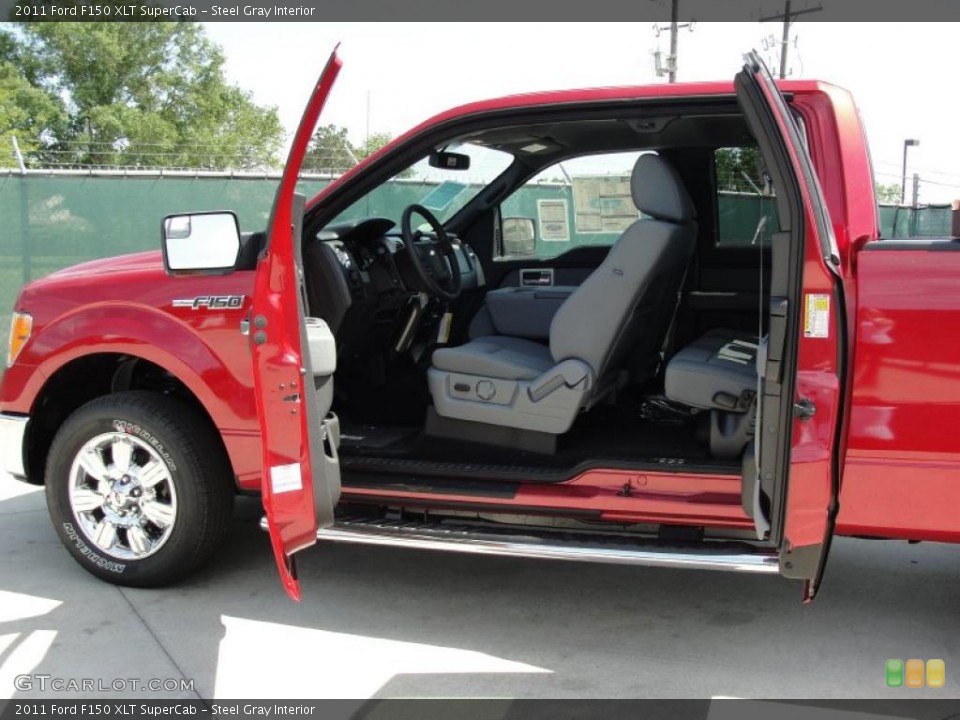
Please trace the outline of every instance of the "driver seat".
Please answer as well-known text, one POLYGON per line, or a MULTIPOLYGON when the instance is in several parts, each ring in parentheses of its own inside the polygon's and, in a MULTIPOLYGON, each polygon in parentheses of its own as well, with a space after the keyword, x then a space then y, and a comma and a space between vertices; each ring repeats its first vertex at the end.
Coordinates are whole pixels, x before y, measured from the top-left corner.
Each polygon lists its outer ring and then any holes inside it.
POLYGON ((614 388, 622 365, 629 355, 632 374, 640 379, 653 376, 660 364, 660 352, 675 309, 682 281, 694 247, 697 230, 694 205, 674 167, 658 155, 646 154, 639 157, 631 175, 631 191, 634 204, 647 217, 630 224, 611 248, 605 260, 562 304, 551 322, 548 346, 530 340, 496 335, 478 338, 462 346, 435 350, 427 378, 436 414, 442 418, 558 435, 568 431, 577 415, 614 388))

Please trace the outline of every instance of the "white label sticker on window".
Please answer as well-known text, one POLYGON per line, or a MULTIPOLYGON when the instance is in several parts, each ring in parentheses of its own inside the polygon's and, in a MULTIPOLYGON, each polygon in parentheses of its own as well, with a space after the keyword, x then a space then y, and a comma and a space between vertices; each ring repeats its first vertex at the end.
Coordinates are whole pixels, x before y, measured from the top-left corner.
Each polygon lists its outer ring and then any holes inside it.
POLYGON ((811 338, 829 338, 830 316, 830 296, 826 294, 806 294, 804 329, 804 337, 811 338))
POLYGON ((299 463, 280 466, 275 466, 270 469, 271 489, 276 494, 297 491, 302 489, 302 480, 300 467, 299 463))
POLYGON ((538 199, 537 204, 541 239, 545 241, 555 241, 566 242, 570 240, 568 221, 568 207, 566 199, 538 199))

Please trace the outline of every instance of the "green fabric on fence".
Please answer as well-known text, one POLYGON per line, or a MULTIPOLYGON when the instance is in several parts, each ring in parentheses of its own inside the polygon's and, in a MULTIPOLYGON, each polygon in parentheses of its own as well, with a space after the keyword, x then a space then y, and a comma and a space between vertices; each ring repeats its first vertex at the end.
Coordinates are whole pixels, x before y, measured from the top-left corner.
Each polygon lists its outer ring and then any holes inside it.
MULTIPOLYGON (((232 210, 238 214, 242 230, 261 230, 267 222, 278 180, 222 177, 13 175, 0 176, 0 215, 4 220, 0 241, 0 330, 5 336, 10 310, 23 282, 90 259, 160 248, 160 221, 167 214, 204 210, 232 210)), ((618 232, 578 232, 573 193, 569 185, 529 185, 511 196, 503 205, 503 215, 539 219, 540 201, 566 201, 567 223, 565 240, 562 225, 554 225, 554 239, 543 237, 544 229, 538 224, 533 256, 550 258, 576 246, 613 243, 618 232)), ((940 236, 950 235, 950 207, 938 206, 918 209, 881 207, 880 212, 883 237, 940 236)), ((719 198, 724 242, 749 243, 761 212, 757 197, 725 193, 719 198)), ((377 213, 398 218, 404 206, 422 200, 432 186, 428 183, 398 181, 377 191, 377 209, 360 203, 339 219, 343 220, 377 213)), ((298 191, 312 197, 326 185, 328 180, 302 180, 298 191)), ((564 204, 552 202, 553 213, 564 204)))
POLYGON ((890 239, 950 237, 952 232, 952 210, 950 205, 932 205, 914 209, 909 207, 883 206, 879 207, 881 234, 881 238, 890 239))

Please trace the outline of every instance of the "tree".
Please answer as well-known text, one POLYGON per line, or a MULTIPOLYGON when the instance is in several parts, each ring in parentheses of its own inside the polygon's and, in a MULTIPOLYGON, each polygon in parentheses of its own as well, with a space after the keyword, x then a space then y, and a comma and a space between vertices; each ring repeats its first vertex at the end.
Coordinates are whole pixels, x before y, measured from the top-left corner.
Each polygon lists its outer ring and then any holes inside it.
MULTIPOLYGON (((358 147, 354 151, 356 156, 359 160, 363 160, 377 152, 388 144, 393 140, 393 136, 388 133, 373 133, 358 147)), ((395 178, 407 179, 415 176, 415 171, 411 166, 397 174, 395 178)))
POLYGON ((763 190, 765 183, 760 170, 761 166, 758 148, 754 147, 741 147, 739 148, 722 148, 717 150, 715 154, 717 186, 718 191, 738 192, 756 194, 757 190, 763 190))
POLYGON ((900 185, 893 183, 889 184, 879 183, 875 183, 875 193, 878 204, 899 205, 901 202, 901 195, 902 189, 900 185))
POLYGON ((0 143, 4 147, 0 154, 0 167, 15 167, 11 137, 16 137, 21 151, 25 157, 31 157, 42 148, 45 140, 50 142, 51 136, 66 127, 67 115, 63 105, 42 90, 31 85, 11 62, 2 62, 0 66, 0 143))
POLYGON ((239 168, 273 166, 284 135, 275 109, 256 105, 247 92, 225 80, 223 54, 197 23, 30 23, 0 28, 0 65, 11 78, 0 73, 0 109, 10 106, 10 96, 23 96, 28 86, 34 91, 27 118, 11 119, 0 113, 0 134, 17 133, 34 163, 178 167, 239 168))
POLYGON ((393 140, 392 136, 388 133, 374 133, 368 137, 360 146, 356 148, 355 153, 356 157, 360 160, 365 159, 381 149, 393 140))
POLYGON ((304 160, 303 169, 309 171, 331 173, 340 173, 355 165, 358 159, 349 140, 347 128, 330 124, 318 128, 311 140, 310 146, 304 160))

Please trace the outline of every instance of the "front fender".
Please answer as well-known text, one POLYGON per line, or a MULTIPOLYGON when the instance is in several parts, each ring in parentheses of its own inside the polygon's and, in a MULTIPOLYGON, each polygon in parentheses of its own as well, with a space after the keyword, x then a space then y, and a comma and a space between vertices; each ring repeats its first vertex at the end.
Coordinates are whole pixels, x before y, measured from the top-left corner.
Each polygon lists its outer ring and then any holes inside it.
POLYGON ((122 354, 144 359, 162 368, 183 383, 203 406, 222 435, 235 471, 241 483, 260 478, 259 431, 251 376, 252 368, 247 341, 239 332, 239 319, 245 315, 236 311, 196 313, 182 318, 150 306, 125 302, 106 302, 82 307, 61 316, 38 330, 24 349, 11 371, 16 375, 3 384, 11 396, 0 399, 7 411, 29 413, 48 380, 71 361, 95 354, 122 354))

